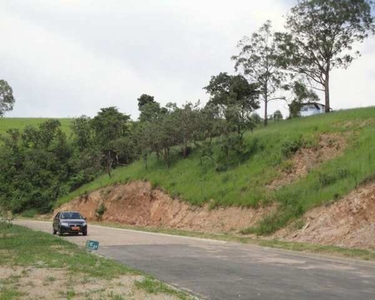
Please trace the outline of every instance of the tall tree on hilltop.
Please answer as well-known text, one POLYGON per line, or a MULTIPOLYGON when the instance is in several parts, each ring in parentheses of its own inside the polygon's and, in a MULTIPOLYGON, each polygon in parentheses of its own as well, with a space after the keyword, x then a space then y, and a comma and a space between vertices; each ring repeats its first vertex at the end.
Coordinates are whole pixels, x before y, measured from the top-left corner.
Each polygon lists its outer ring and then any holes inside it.
POLYGON ((253 129, 255 125, 252 120, 251 114, 254 110, 259 108, 259 104, 258 100, 259 96, 258 84, 254 83, 250 84, 242 75, 231 76, 226 73, 220 73, 220 74, 211 78, 209 85, 204 88, 211 96, 210 100, 208 104, 218 106, 224 117, 231 126, 233 126, 238 135, 241 139, 244 132, 249 129, 253 129))
POLYGON ((137 100, 138 100, 138 108, 140 112, 139 119, 139 121, 143 122, 150 121, 157 119, 168 112, 166 108, 162 108, 159 103, 154 100, 154 97, 146 94, 142 94, 137 100))
POLYGON ((268 103, 271 101, 284 99, 283 97, 277 94, 285 78, 285 74, 281 72, 278 66, 279 56, 279 51, 272 30, 271 22, 267 21, 259 30, 259 31, 252 34, 250 38, 245 36, 238 44, 238 48, 242 51, 236 56, 231 57, 235 62, 235 67, 236 71, 242 69, 243 74, 252 82, 258 82, 260 91, 261 99, 264 103, 264 125, 267 126, 268 112, 268 103))
POLYGON ((127 125, 128 121, 130 120, 130 116, 122 113, 118 111, 117 107, 110 107, 106 108, 101 108, 101 110, 91 121, 91 125, 94 130, 97 141, 103 146, 107 146, 109 142, 124 136, 128 133, 129 129, 127 125))
POLYGON ((137 99, 138 103, 138 108, 140 111, 142 107, 147 104, 154 103, 155 103, 154 97, 146 94, 143 94, 137 99))
POLYGON ((366 37, 375 31, 374 19, 371 13, 372 0, 300 0, 296 6, 291 9, 291 13, 287 16, 286 33, 277 33, 276 36, 279 43, 282 54, 280 62, 282 67, 299 74, 304 74, 317 90, 324 92, 325 96, 326 113, 330 112, 330 73, 333 68, 347 68, 354 59, 360 55, 358 51, 353 50, 353 47, 356 42, 363 42, 366 37))
POLYGON ((130 119, 129 115, 122 114, 116 107, 110 107, 106 108, 102 108, 98 115, 94 117, 91 121, 91 125, 94 131, 95 135, 95 140, 99 148, 102 153, 101 165, 105 165, 104 166, 110 178, 112 168, 119 163, 117 148, 118 144, 115 141, 129 136, 129 130, 128 123, 130 119))
POLYGON ((7 111, 11 111, 13 108, 15 101, 13 94, 13 90, 5 80, 0 80, 0 117, 4 117, 3 116, 7 111))

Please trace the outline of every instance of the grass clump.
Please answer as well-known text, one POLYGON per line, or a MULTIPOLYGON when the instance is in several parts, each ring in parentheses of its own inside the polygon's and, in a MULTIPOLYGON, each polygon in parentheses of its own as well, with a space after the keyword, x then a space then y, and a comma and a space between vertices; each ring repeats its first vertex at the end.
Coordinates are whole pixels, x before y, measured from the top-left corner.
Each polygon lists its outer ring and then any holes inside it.
POLYGON ((0 288, 0 299, 3 300, 8 300, 19 299, 23 294, 20 292, 14 289, 0 288))
POLYGON ((167 285, 148 276, 141 281, 137 281, 136 283, 136 287, 142 289, 146 291, 150 294, 156 294, 165 293, 167 294, 176 296, 183 300, 193 299, 194 298, 188 296, 184 293, 175 289, 172 288, 167 285))

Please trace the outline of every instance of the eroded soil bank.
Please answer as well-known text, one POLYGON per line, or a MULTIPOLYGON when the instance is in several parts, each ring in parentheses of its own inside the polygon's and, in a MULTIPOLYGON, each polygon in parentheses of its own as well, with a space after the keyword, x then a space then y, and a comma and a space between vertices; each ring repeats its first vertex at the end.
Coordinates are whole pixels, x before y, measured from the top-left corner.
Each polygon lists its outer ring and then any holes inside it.
POLYGON ((305 242, 339 246, 351 248, 363 248, 375 250, 375 181, 353 191, 341 200, 329 205, 324 205, 313 209, 306 213, 302 219, 305 223, 302 229, 296 231, 294 224, 276 233, 274 237, 290 241, 305 242))
MULTIPOLYGON (((103 221, 139 226, 157 227, 214 233, 224 233, 228 232, 237 233, 242 229, 253 226, 265 216, 273 211, 276 207, 261 208, 257 209, 232 207, 227 208, 209 209, 208 205, 201 207, 195 207, 176 199, 172 199, 169 195, 158 189, 152 189, 151 184, 147 182, 136 181, 128 184, 108 187, 77 198, 61 207, 57 210, 79 210, 90 222, 98 219, 97 212, 103 204, 106 209, 102 216, 103 221)), ((294 224, 275 233, 272 237, 287 241, 306 242, 354 248, 375 249, 375 181, 354 191, 341 200, 335 203, 315 208, 305 214, 303 218, 304 224, 303 228, 297 230, 294 224)))
POLYGON ((136 181, 128 184, 112 186, 91 193, 85 196, 81 196, 62 206, 57 210, 78 210, 91 221, 97 220, 97 212, 103 204, 106 210, 102 216, 102 221, 115 222, 131 225, 140 226, 146 226, 181 229, 213 233, 218 233, 236 231, 253 226, 267 214, 271 212, 273 208, 263 208, 257 209, 233 207, 214 209, 209 209, 209 205, 201 207, 192 206, 177 199, 172 199, 169 195, 158 189, 152 189, 151 184, 147 182, 136 181))

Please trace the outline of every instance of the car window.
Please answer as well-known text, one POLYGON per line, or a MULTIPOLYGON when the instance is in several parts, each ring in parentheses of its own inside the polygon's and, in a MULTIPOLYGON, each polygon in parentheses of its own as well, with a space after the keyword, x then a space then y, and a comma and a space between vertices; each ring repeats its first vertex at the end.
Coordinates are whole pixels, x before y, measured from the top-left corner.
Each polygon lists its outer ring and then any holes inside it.
POLYGON ((73 212, 64 212, 66 213, 61 213, 61 215, 60 219, 83 219, 83 218, 79 213, 73 212))

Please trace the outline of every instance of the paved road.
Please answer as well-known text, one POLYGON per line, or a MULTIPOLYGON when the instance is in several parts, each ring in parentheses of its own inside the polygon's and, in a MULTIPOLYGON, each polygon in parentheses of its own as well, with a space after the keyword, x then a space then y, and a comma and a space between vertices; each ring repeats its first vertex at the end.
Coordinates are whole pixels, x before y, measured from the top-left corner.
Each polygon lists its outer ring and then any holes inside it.
MULTIPOLYGON (((238 299, 341 299, 375 300, 375 263, 331 258, 242 244, 175 236, 96 226, 90 225, 88 237, 78 236, 62 237, 83 247, 87 239, 99 240, 100 244, 99 253, 119 261, 125 264, 153 275, 160 280, 189 291, 203 299, 221 299, 225 300, 238 299)), ((41 231, 51 232, 51 222, 27 221, 21 220, 16 223, 41 231)))

